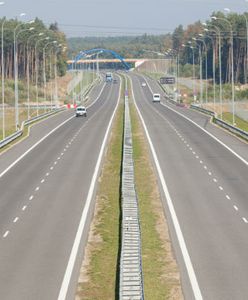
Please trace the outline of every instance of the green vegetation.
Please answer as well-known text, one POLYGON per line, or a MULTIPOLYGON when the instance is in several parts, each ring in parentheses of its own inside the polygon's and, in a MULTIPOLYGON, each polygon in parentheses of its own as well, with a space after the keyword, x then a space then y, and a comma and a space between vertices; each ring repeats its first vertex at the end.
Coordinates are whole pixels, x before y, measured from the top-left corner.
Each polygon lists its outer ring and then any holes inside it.
MULTIPOLYGON (((243 130, 248 132, 248 122, 242 119, 237 116, 235 116, 235 121, 236 125, 235 126, 243 130)), ((232 113, 226 112, 224 113, 223 114, 223 120, 229 123, 230 124, 232 124, 232 113)))
POLYGON ((91 231, 86 251, 91 253, 87 259, 89 261, 89 265, 86 270, 82 273, 83 278, 83 282, 78 284, 77 299, 92 299, 96 300, 109 299, 115 299, 116 280, 118 282, 118 262, 120 215, 120 178, 122 155, 123 116, 124 108, 123 101, 119 106, 113 126, 111 138, 103 167, 97 194, 97 205, 93 224, 91 226, 91 231))
POLYGON ((136 190, 138 195, 140 214, 140 220, 142 240, 142 262, 144 279, 145 299, 151 300, 170 299, 182 299, 179 276, 179 273, 173 256, 164 214, 156 179, 150 160, 149 150, 147 144, 134 104, 130 104, 133 139, 133 148, 135 171, 135 176, 136 190))

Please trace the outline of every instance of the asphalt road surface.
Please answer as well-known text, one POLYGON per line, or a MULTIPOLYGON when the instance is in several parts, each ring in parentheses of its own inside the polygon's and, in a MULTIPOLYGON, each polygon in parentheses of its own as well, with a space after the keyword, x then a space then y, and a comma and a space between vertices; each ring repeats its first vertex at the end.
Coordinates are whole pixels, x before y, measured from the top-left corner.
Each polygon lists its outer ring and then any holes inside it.
POLYGON ((76 256, 75 261, 71 261, 71 251, 75 242, 81 217, 90 193, 94 196, 94 186, 92 187, 92 179, 97 170, 96 166, 103 148, 103 140, 107 137, 106 133, 118 102, 120 84, 103 84, 92 93, 92 98, 87 117, 74 118, 74 112, 67 111, 51 118, 33 127, 30 137, 0 156, 0 227, 1 231, 0 244, 0 299, 8 300, 19 299, 42 299, 46 300, 63 299, 74 299, 75 289, 93 207, 94 199, 88 208, 88 212, 79 245, 79 251, 76 256), (22 159, 5 172, 6 168, 18 159, 25 151, 29 151, 22 159), (68 273, 68 265, 71 269, 72 274, 68 273), (61 286, 68 281, 68 293, 66 285, 61 286), (37 143, 31 151, 27 150, 37 143), (101 90, 100 97, 94 102, 101 90), (46 135, 45 139, 39 142, 46 135))
POLYGON ((186 108, 177 107, 168 103, 164 99, 161 104, 152 102, 151 88, 153 92, 162 92, 155 82, 148 80, 149 85, 142 87, 141 82, 145 80, 139 76, 131 75, 135 99, 150 138, 151 151, 158 174, 165 209, 176 255, 179 265, 184 295, 186 299, 232 300, 236 299, 243 300, 248 299, 248 198, 247 194, 248 162, 248 145, 208 122, 210 118, 186 108), (227 147, 231 148, 235 153, 231 152, 227 147))

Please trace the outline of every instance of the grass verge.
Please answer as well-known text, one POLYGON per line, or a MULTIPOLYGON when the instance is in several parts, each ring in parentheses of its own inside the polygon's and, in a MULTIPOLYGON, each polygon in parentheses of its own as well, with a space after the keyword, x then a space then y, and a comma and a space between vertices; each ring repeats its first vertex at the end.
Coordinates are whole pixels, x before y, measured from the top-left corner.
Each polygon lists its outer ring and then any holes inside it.
POLYGON ((144 280, 145 300, 176 299, 183 299, 181 289, 179 272, 173 254, 168 231, 156 179, 153 168, 150 161, 150 156, 146 138, 136 110, 132 102, 130 106, 133 140, 133 149, 135 172, 135 181, 139 202, 142 243, 142 260, 144 280))
POLYGON ((106 299, 113 299, 117 298, 118 292, 118 265, 120 226, 120 181, 122 154, 123 118, 123 111, 124 107, 122 101, 117 111, 112 130, 112 133, 99 182, 94 219, 91 226, 88 243, 86 247, 84 260, 81 271, 77 290, 76 299, 84 300, 89 299, 99 300, 106 299))
MULTIPOLYGON (((236 127, 243 130, 248 131, 248 122, 236 116, 235 115, 235 119, 236 127)), ((230 124, 232 124, 232 113, 225 112, 224 114, 223 112, 223 120, 229 123, 230 124)))

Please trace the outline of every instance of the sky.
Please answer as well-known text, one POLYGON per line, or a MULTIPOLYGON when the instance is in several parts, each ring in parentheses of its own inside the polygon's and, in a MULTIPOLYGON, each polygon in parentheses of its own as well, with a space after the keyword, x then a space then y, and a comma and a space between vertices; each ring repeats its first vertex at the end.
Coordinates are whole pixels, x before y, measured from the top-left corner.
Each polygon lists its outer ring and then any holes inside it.
POLYGON ((38 17, 46 24, 57 22, 60 28, 68 37, 87 36, 105 36, 150 34, 159 34, 171 32, 181 23, 184 27, 199 20, 206 21, 214 11, 224 11, 224 8, 229 8, 233 12, 242 13, 248 10, 248 1, 242 0, 149 0, 2 0, 6 3, 0 6, 0 16, 5 16, 8 18, 12 18, 25 12, 26 16, 21 18, 26 21, 38 17))

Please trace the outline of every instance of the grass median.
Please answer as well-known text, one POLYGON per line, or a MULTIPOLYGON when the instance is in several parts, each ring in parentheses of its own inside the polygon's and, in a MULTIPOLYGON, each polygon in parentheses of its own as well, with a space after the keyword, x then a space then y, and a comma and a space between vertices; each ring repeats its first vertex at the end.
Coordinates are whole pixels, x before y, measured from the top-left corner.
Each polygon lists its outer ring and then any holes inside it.
POLYGON ((132 101, 130 106, 133 140, 133 152, 135 171, 135 182, 139 203, 142 244, 142 261, 144 281, 145 299, 150 300, 172 299, 176 300, 183 299, 181 288, 179 271, 173 253, 166 221, 164 214, 157 182, 157 179, 151 162, 151 158, 146 137, 135 107, 132 101))
POLYGON ((76 298, 81 300, 90 299, 98 300, 107 299, 116 299, 118 292, 118 263, 119 247, 120 225, 120 187, 122 152, 123 118, 124 106, 123 100, 119 106, 113 125, 111 137, 108 148, 99 182, 95 213, 91 226, 88 243, 86 249, 84 260, 80 275, 77 291, 76 298))

